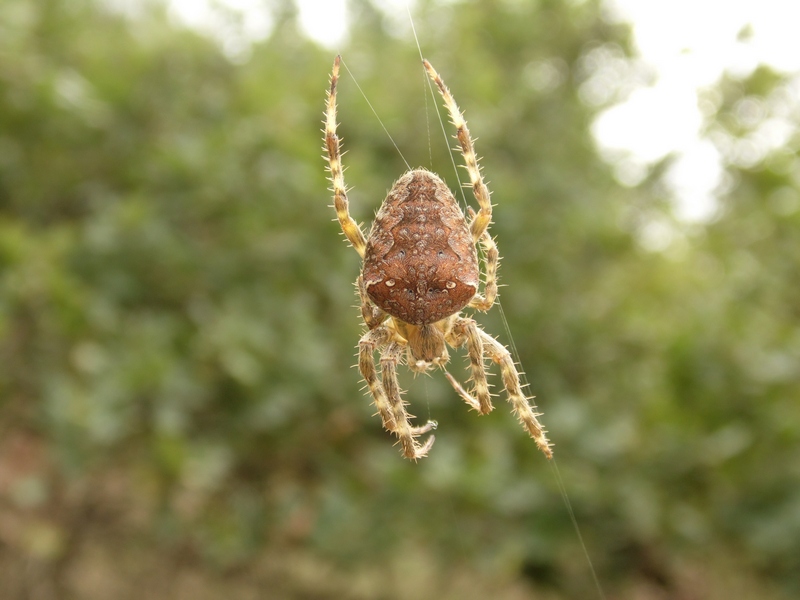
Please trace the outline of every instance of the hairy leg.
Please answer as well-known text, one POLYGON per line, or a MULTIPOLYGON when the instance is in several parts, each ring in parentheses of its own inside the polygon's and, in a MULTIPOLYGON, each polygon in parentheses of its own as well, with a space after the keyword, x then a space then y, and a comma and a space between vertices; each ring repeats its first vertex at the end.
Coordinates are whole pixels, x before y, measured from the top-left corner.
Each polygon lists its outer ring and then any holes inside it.
POLYGON ((528 398, 522 393, 519 376, 509 351, 500 343, 481 329, 476 328, 483 342, 485 351, 490 358, 500 366, 503 383, 513 410, 522 424, 548 459, 552 458, 552 451, 544 429, 538 419, 541 414, 536 412, 534 407, 528 402, 534 398, 528 398))
MULTIPOLYGON (((485 255, 485 277, 483 295, 478 294, 470 301, 469 306, 485 312, 489 310, 494 304, 497 294, 497 270, 499 262, 499 253, 496 244, 486 229, 480 239, 480 243, 483 248, 485 255)), ((474 217, 475 213, 470 207, 468 211, 470 217, 474 217)))
POLYGON ((434 442, 434 436, 429 436, 423 445, 418 444, 415 438, 436 428, 437 424, 435 421, 429 421, 423 426, 410 426, 410 420, 414 416, 407 413, 401 394, 397 379, 397 366, 401 359, 404 348, 396 342, 391 342, 381 357, 381 369, 382 381, 392 413, 395 432, 398 436, 404 456, 414 460, 426 456, 434 442))
POLYGON ((330 90, 327 95, 325 127, 325 148, 329 164, 330 179, 334 196, 334 207, 343 232, 359 255, 363 258, 365 253, 366 241, 364 234, 357 222, 350 216, 349 207, 341 160, 340 141, 336 133, 337 126, 336 119, 336 93, 339 74, 340 57, 338 55, 334 62, 331 78, 330 90))
POLYGON ((410 416, 405 409, 397 382, 396 368, 402 356, 403 346, 391 340, 392 334, 386 327, 379 326, 364 334, 359 343, 359 368, 369 388, 385 428, 398 436, 404 457, 415 460, 426 456, 434 441, 434 436, 430 436, 422 446, 414 438, 435 428, 437 423, 430 421, 423 426, 415 427, 409 423, 410 416), (378 377, 374 360, 374 351, 386 348, 381 358, 381 381, 378 377))
POLYGON ((479 329, 474 320, 466 318, 457 318, 449 335, 449 342, 456 347, 466 345, 470 361, 471 377, 473 384, 473 389, 471 393, 467 392, 448 372, 446 376, 457 392, 472 407, 482 414, 487 414, 493 410, 484 362, 484 355, 483 342, 479 333, 479 329))
POLYGON ((473 409, 481 413, 481 405, 449 372, 445 370, 445 376, 451 385, 461 398, 473 409))
POLYGON ((363 276, 359 274, 356 284, 359 294, 362 317, 369 330, 376 328, 385 320, 387 315, 376 306, 368 296, 363 280, 363 276))
POLYGON ((452 122, 457 131, 456 137, 459 143, 461 150, 471 182, 473 193, 479 205, 480 210, 472 220, 470 227, 473 239, 477 243, 490 224, 492 215, 492 208, 489 191, 482 178, 472 140, 466 122, 451 93, 440 76, 426 59, 422 61, 430 78, 437 86, 451 117, 452 122))

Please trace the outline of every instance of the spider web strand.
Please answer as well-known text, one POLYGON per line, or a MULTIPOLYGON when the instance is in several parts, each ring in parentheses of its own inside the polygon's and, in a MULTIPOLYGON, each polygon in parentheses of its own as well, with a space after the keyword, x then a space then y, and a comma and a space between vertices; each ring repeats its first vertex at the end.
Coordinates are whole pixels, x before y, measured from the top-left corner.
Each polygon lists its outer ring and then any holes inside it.
POLYGON ((381 126, 395 148, 408 169, 411 170, 411 166, 406 159, 394 139, 389 132, 387 128, 370 101, 344 60, 342 58, 341 63, 345 68, 369 107, 381 126))
MULTIPOLYGON (((606 600, 606 596, 595 569, 586 544, 583 538, 580 526, 575 515, 568 493, 554 456, 549 462, 559 491, 589 568, 598 596, 602 600, 606 600)), ((521 388, 529 390, 530 384, 522 367, 521 359, 507 320, 506 316, 499 298, 496 301, 514 360, 520 367, 521 388)))
MULTIPOLYGON (((464 205, 467 205, 466 197, 454 155, 452 151, 443 118, 439 110, 432 82, 426 72, 425 76, 428 84, 428 89, 433 102, 434 109, 436 113, 445 142, 446 147, 449 149, 449 154, 460 192, 464 205)), ((414 36, 421 62, 425 61, 409 5, 407 2, 406 6, 412 31, 414 36)), ((431 162, 432 160, 432 152, 431 154, 431 162)))

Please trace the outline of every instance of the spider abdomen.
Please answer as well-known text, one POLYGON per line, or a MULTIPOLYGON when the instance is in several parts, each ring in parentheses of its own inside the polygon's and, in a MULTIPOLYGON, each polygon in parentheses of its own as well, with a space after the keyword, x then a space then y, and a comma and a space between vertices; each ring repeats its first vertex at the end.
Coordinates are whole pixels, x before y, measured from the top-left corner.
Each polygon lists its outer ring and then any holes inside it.
POLYGON ((363 276, 368 296, 385 312, 410 324, 423 325, 439 321, 461 310, 476 294, 479 278, 477 254, 467 221, 447 185, 434 173, 421 169, 406 172, 392 187, 378 212, 367 240, 364 259, 363 276))

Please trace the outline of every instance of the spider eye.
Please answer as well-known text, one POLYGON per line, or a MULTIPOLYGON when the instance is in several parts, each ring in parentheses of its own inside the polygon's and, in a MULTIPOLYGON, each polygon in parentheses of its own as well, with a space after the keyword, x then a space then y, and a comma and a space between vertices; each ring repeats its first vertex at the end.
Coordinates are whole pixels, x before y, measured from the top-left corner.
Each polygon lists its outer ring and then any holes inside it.
POLYGON ((444 256, 444 251, 440 250, 439 252, 438 250, 438 256, 439 258, 443 258, 444 256))

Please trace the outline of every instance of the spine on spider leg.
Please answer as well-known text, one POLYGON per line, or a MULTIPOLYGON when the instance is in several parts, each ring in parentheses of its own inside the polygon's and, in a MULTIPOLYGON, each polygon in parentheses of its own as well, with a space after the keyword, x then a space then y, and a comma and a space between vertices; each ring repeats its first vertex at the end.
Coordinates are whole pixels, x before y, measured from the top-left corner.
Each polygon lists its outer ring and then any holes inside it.
POLYGON ((518 380, 518 375, 509 356, 503 359, 500 366, 503 379, 516 415, 535 442, 537 446, 545 455, 548 459, 552 459, 552 448, 546 436, 546 432, 537 418, 542 415, 536 411, 535 405, 531 406, 530 402, 534 397, 526 397, 522 392, 518 380))
POLYGON ((486 256, 486 278, 484 288, 484 299, 487 311, 493 305, 497 296, 497 269, 499 262, 499 252, 496 244, 487 230, 480 239, 486 256))
POLYGON ((349 207, 342 167, 340 141, 336 133, 337 126, 336 119, 336 94, 339 75, 340 56, 337 56, 334 62, 330 82, 330 88, 327 94, 325 128, 325 145, 334 196, 334 205, 339 222, 345 235, 360 256, 364 257, 366 242, 365 237, 360 227, 350 216, 349 207))
POLYGON ((375 306, 368 295, 364 284, 363 275, 359 274, 356 283, 357 290, 360 300, 360 306, 362 317, 369 330, 374 329, 383 323, 387 315, 375 306))
POLYGON ((375 350, 388 342, 388 332, 384 329, 368 331, 359 342, 359 370, 369 389, 382 420, 383 425, 388 431, 395 432, 397 428, 394 420, 394 416, 375 368, 374 355, 375 350))
POLYGON ((489 190, 482 179, 472 139, 465 120, 450 91, 439 74, 427 60, 423 59, 424 66, 429 76, 436 84, 447 108, 457 132, 457 137, 467 168, 470 177, 473 193, 480 206, 480 210, 473 220, 470 227, 475 242, 481 237, 491 223, 492 209, 489 190))
POLYGON ((430 436, 421 446, 415 438, 436 428, 436 421, 431 421, 421 426, 412 426, 409 421, 411 417, 405 409, 396 376, 396 366, 400 359, 403 347, 396 343, 390 342, 391 336, 385 326, 366 332, 359 343, 359 369, 371 393, 382 420, 384 428, 396 435, 401 445, 404 457, 415 460, 426 456, 434 442, 434 436, 430 436), (379 380, 374 361, 374 352, 381 348, 386 348, 381 359, 381 380, 379 380))
POLYGON ((490 391, 486 375, 486 371, 483 358, 484 354, 484 347, 476 324, 473 319, 460 318, 454 328, 467 346, 468 355, 472 374, 471 379, 473 383, 473 393, 478 403, 478 411, 482 414, 487 414, 493 410, 490 391))
POLYGON ((533 400, 533 397, 526 397, 523 393, 520 385, 519 374, 507 348, 491 336, 480 330, 478 330, 492 360, 500 366, 502 380, 514 412, 529 434, 534 440, 538 447, 548 459, 552 458, 552 449, 544 428, 537 418, 542 414, 536 411, 536 406, 530 404, 529 400, 533 400))
MULTIPOLYGON (((483 294, 476 294, 475 298, 470 302, 470 306, 484 312, 488 311, 493 305, 497 297, 497 291, 498 287, 497 278, 497 270, 500 258, 496 243, 487 230, 486 230, 480 238, 480 243, 485 254, 485 276, 483 294)), ((471 207, 468 207, 468 216, 474 220, 475 212, 471 207)))
POLYGON ((393 341, 381 357, 381 373, 383 387, 391 409, 395 426, 394 432, 397 436, 402 449, 403 456, 413 460, 426 456, 436 439, 431 435, 421 446, 415 438, 436 428, 436 421, 429 421, 423 426, 411 426, 410 419, 414 417, 406 411, 404 402, 401 397, 401 391, 397 379, 397 365, 404 350, 404 346, 393 341))

